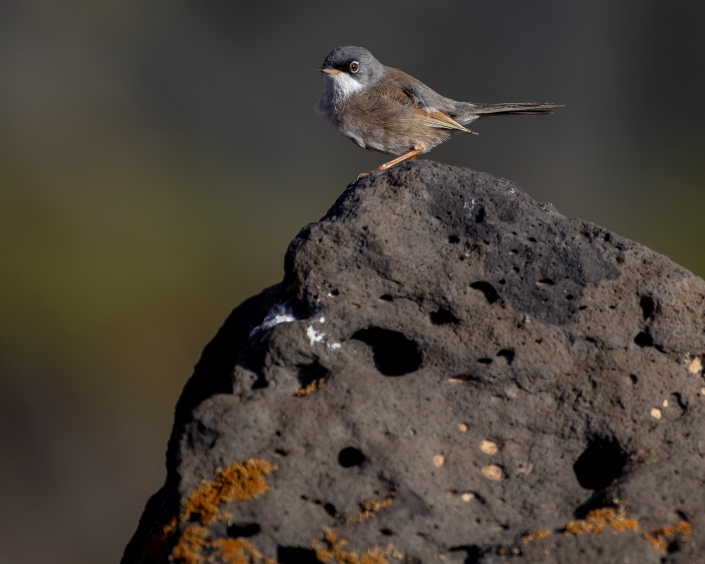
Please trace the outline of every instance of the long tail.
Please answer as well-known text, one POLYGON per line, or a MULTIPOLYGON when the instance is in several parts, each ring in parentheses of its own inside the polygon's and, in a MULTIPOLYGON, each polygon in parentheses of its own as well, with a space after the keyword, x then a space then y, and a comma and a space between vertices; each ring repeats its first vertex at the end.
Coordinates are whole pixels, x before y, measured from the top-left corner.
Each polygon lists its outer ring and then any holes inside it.
POLYGON ((552 114, 554 109, 565 107, 563 105, 548 103, 510 103, 488 104, 475 104, 465 103, 456 108, 456 115, 452 116, 457 122, 464 125, 479 118, 489 115, 535 115, 552 114))

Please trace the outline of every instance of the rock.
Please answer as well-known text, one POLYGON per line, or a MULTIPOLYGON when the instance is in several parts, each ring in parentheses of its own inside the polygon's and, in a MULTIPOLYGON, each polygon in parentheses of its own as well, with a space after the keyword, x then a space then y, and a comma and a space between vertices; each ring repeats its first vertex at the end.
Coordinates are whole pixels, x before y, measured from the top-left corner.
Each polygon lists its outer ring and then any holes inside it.
POLYGON ((121 562, 204 561, 306 563, 320 561, 381 562, 552 563, 689 563, 705 560, 705 402, 702 359, 705 354, 705 282, 659 254, 585 221, 563 217, 550 205, 537 204, 514 183, 477 172, 422 161, 403 164, 349 186, 323 219, 302 229, 286 254, 284 281, 237 307, 205 350, 178 403, 173 433, 168 446, 166 484, 150 501, 121 562))

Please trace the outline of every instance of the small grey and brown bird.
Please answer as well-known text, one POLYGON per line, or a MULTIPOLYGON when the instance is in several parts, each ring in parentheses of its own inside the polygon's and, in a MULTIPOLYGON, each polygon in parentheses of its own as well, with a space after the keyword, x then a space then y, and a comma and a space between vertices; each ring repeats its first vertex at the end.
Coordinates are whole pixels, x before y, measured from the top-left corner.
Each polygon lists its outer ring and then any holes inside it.
MULTIPOLYGON (((337 130, 363 148, 395 156, 392 160, 381 165, 374 170, 384 170, 407 159, 413 159, 448 140, 452 134, 460 132, 478 134, 464 127, 482 117, 490 115, 539 114, 551 114, 552 110, 563 106, 550 103, 511 103, 489 104, 460 102, 441 96, 423 83, 402 71, 382 65, 370 52, 361 47, 343 46, 335 49, 327 56, 319 70, 323 73, 324 90, 315 108, 316 112, 330 120, 337 130)), ((370 173, 362 173, 359 178, 370 173)))

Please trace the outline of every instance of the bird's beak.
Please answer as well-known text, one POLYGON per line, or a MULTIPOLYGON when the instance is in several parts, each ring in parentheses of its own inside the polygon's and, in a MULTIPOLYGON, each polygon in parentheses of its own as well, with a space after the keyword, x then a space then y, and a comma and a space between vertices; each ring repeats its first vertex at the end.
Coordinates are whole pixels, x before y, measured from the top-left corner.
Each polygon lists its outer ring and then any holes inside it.
POLYGON ((318 69, 320 72, 325 73, 330 75, 334 75, 341 74, 342 71, 339 70, 331 67, 322 67, 318 69))

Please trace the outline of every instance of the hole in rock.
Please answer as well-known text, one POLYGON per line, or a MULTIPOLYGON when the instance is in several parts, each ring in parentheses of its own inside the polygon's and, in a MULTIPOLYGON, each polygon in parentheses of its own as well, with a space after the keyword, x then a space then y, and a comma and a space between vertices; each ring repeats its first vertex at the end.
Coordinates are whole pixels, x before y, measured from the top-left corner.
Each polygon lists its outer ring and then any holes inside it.
POLYGON ((275 454, 278 456, 284 457, 288 456, 288 452, 282 449, 275 449, 275 454))
POLYGON ((327 512, 326 513, 332 517, 336 517, 337 513, 336 507, 332 504, 330 503, 326 503, 323 505, 323 509, 327 512))
POLYGON ((233 524, 227 528, 227 533, 229 537, 236 538, 247 538, 252 537, 256 535, 260 532, 261 528, 259 524, 255 523, 249 523, 247 524, 233 524))
POLYGON ((606 488, 622 473, 627 460, 627 455, 622 449, 617 441, 605 439, 595 439, 589 443, 588 448, 582 453, 573 466, 576 477, 580 485, 586 489, 598 490, 606 488))
POLYGON ((367 329, 359 330, 351 337, 372 347, 374 363, 378 371, 387 376, 401 376, 418 370, 423 360, 420 350, 415 342, 407 338, 400 332, 373 327, 367 329))
POLYGON ((477 362, 481 364, 483 364, 488 365, 492 363, 492 359, 488 358, 479 358, 477 362))
POLYGON ((638 378, 636 375, 632 374, 629 375, 632 384, 637 384, 638 382, 638 378))
POLYGON ((680 543, 678 539, 674 539, 676 540, 673 540, 667 545, 666 550, 668 554, 672 554, 679 551, 680 549, 680 543))
POLYGON ((532 237, 529 237, 528 239, 530 242, 535 243, 537 242, 536 238, 532 237))
POLYGON ((495 303, 499 298, 499 296, 495 288, 489 283, 485 281, 479 281, 471 284, 470 283, 470 287, 483 293, 489 304, 495 303))
POLYGON ((385 301, 392 302, 393 300, 393 296, 389 294, 385 294, 379 297, 380 300, 385 301))
POLYGON ((481 380, 474 375, 466 374, 459 374, 448 379, 448 382, 459 383, 471 381, 480 382, 481 380))
POLYGON ((574 297, 572 294, 567 294, 566 296, 566 300, 571 301, 575 298, 574 297))
POLYGON ((305 387, 314 382, 328 375, 328 370, 321 365, 317 360, 312 363, 307 365, 298 365, 298 371, 297 378, 301 386, 305 387))
POLYGON ((641 308, 644 320, 648 320, 648 319, 653 317, 655 310, 655 305, 653 299, 649 296, 641 296, 640 303, 640 308, 641 308))
POLYGON ((645 332, 640 332, 634 339, 634 343, 641 347, 650 347, 654 346, 653 338, 649 333, 645 332))
POLYGON ((498 352, 496 356, 505 358, 508 364, 511 365, 513 361, 515 356, 515 352, 513 350, 507 349, 503 349, 498 352))
POLYGON ((391 536, 394 534, 390 529, 384 528, 385 529, 380 529, 380 533, 385 536, 391 536))
POLYGON ((676 393, 671 394, 671 404, 676 405, 679 407, 682 412, 684 412, 687 410, 687 406, 683 401, 682 397, 680 393, 674 392, 676 393))
POLYGON ((450 552, 457 552, 462 551, 466 552, 467 556, 463 564, 478 564, 482 555, 482 552, 479 546, 475 545, 469 545, 465 546, 456 546, 449 549, 450 552))
POLYGON ((268 387, 269 383, 263 374, 260 373, 257 378, 253 384, 251 389, 255 390, 256 389, 263 389, 268 387))
POLYGON ((361 465, 366 459, 363 453, 359 450, 353 447, 347 447, 340 451, 338 456, 338 460, 339 464, 345 468, 348 468, 361 465))
POLYGON ((476 223, 483 223, 484 220, 486 215, 486 211, 485 211, 484 207, 480 207, 480 208, 475 218, 476 223))
POLYGON ((432 324, 437 325, 441 325, 455 323, 459 320, 452 314, 451 310, 441 307, 435 312, 431 313, 430 317, 432 324))
POLYGON ((456 244, 460 242, 460 240, 458 236, 456 235, 450 235, 448 239, 448 242, 451 244, 456 244))
POLYGON ((300 547, 287 547, 279 546, 277 549, 277 562, 280 564, 321 564, 318 559, 314 550, 300 547))
POLYGON ((555 285, 555 281, 551 279, 545 278, 540 280, 535 284, 539 287, 542 287, 551 286, 555 285))

